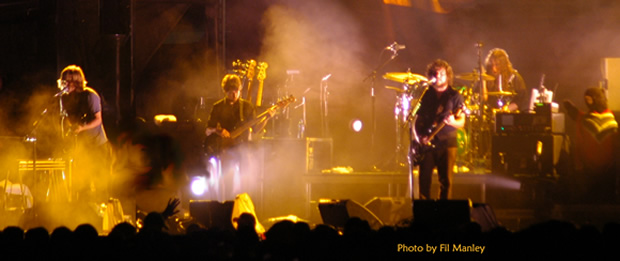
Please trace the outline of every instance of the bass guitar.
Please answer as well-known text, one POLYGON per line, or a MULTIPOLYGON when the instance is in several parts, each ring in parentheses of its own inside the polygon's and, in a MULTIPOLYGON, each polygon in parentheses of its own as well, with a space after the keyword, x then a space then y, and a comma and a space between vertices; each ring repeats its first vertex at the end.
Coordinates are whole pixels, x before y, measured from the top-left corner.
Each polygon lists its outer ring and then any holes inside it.
POLYGON ((248 63, 245 77, 246 77, 247 82, 246 93, 246 98, 249 102, 250 101, 252 100, 253 89, 253 85, 252 85, 255 74, 256 62, 255 60, 249 60, 248 63))
POLYGON ((277 103, 270 107, 253 119, 245 122, 240 126, 231 131, 230 132, 230 137, 225 138, 214 133, 206 137, 203 144, 205 154, 209 156, 216 156, 226 149, 234 146, 240 142, 238 138, 244 133, 260 123, 262 123, 270 118, 270 116, 278 110, 287 106, 297 100, 292 95, 288 97, 277 102, 277 103))
POLYGON ((257 67, 259 71, 256 78, 259 82, 259 84, 257 92, 256 103, 255 103, 257 107, 261 107, 262 105, 262 97, 264 85, 264 81, 266 77, 266 69, 268 68, 268 64, 265 62, 261 62, 257 67))
MULTIPOLYGON (((417 137, 412 139, 410 147, 410 155, 409 155, 411 163, 415 166, 419 165, 423 159, 426 153, 435 147, 434 140, 435 137, 446 125, 445 121, 441 121, 441 123, 435 127, 433 131, 427 136, 423 137, 417 137)), ((454 113, 450 115, 457 117, 462 112, 462 108, 460 108, 454 113)))

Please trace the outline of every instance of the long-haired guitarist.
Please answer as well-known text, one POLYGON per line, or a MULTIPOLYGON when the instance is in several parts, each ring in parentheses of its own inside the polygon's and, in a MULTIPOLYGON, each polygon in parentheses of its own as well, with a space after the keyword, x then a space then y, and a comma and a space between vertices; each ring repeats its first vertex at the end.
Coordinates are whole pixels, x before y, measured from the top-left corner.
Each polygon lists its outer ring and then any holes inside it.
POLYGON ((61 106, 63 114, 63 135, 68 144, 71 144, 69 150, 74 161, 73 176, 73 187, 79 200, 87 200, 98 201, 107 199, 107 184, 110 173, 110 149, 103 125, 101 100, 96 91, 87 86, 87 81, 81 68, 76 65, 69 65, 62 70, 58 82, 58 88, 62 91, 61 106))
POLYGON ((465 119, 460 111, 465 101, 458 91, 452 88, 453 74, 451 66, 445 60, 436 60, 427 66, 427 75, 430 86, 420 101, 420 107, 415 116, 415 131, 412 137, 412 149, 416 143, 425 148, 414 152, 419 153, 424 153, 424 155, 412 155, 414 150, 410 150, 410 159, 416 157, 420 158, 419 165, 419 193, 421 199, 430 199, 430 193, 433 169, 437 168, 440 186, 439 199, 447 199, 451 197, 451 187, 453 172, 453 167, 456 161, 457 151, 457 129, 464 127, 465 119))

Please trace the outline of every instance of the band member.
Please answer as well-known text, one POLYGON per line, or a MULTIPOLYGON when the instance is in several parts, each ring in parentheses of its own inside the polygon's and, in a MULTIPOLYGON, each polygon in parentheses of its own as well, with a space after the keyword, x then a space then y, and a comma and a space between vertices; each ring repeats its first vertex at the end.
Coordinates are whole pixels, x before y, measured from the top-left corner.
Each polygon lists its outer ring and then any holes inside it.
MULTIPOLYGON (((255 108, 251 102, 241 98, 242 83, 240 77, 234 74, 226 74, 222 80, 221 87, 225 94, 224 98, 214 103, 206 128, 205 153, 210 156, 217 156, 219 164, 212 164, 210 159, 208 165, 211 180, 219 186, 214 189, 218 200, 232 199, 237 194, 250 189, 242 187, 250 185, 252 176, 247 172, 252 170, 252 159, 249 146, 241 146, 251 139, 253 134, 261 131, 267 122, 266 118, 236 136, 232 134, 237 130, 243 130, 243 123, 248 123, 256 118, 255 108)), ((269 113, 266 117, 271 116, 269 113)))
POLYGON ((101 100, 96 91, 87 86, 87 82, 81 67, 74 65, 70 65, 63 69, 58 80, 58 87, 64 92, 61 97, 61 108, 63 112, 63 136, 70 145, 69 150, 72 154, 74 162, 73 175, 73 187, 77 193, 78 200, 93 200, 97 201, 107 199, 107 184, 110 173, 110 150, 103 124, 101 100))
MULTIPOLYGON (((457 154, 457 129, 464 127, 465 119, 460 110, 463 106, 464 100, 460 93, 452 88, 453 76, 453 71, 450 65, 444 60, 436 60, 427 66, 427 76, 433 84, 426 92, 422 98, 420 107, 416 114, 414 122, 415 129, 414 138, 423 144, 430 142, 434 144, 423 151, 424 155, 419 163, 419 193, 421 199, 431 199, 430 193, 433 169, 437 168, 440 186, 439 199, 449 199, 451 195, 452 176, 457 154), (437 131, 433 139, 429 141, 429 137, 435 131, 437 131)), ((410 159, 415 156, 410 154, 410 159)))
POLYGON ((490 51, 486 58, 485 63, 487 73, 494 77, 494 80, 487 82, 486 89, 483 89, 483 99, 491 105, 491 108, 514 112, 518 110, 527 111, 529 95, 526 88, 523 78, 513 66, 506 51, 499 48, 495 48, 490 51), (506 93, 504 96, 500 93, 506 93))
MULTIPOLYGON (((214 103, 207 125, 207 128, 205 134, 208 136, 213 135, 217 135, 224 138, 230 138, 230 132, 240 125, 240 123, 254 118, 256 114, 253 104, 247 100, 241 98, 241 91, 242 87, 241 80, 236 74, 226 74, 223 79, 221 85, 226 97, 214 103)), ((250 138, 247 134, 240 138, 240 140, 246 140, 250 138)))
POLYGON ((584 99, 588 110, 584 112, 579 110, 571 101, 565 100, 563 104, 568 116, 575 121, 576 125, 573 152, 573 168, 576 173, 575 181, 576 187, 581 188, 583 192, 578 193, 582 200, 592 200, 598 202, 604 202, 613 200, 617 195, 616 159, 615 158, 618 153, 618 124, 612 112, 608 107, 607 98, 604 89, 597 87, 587 88, 584 94, 584 99))

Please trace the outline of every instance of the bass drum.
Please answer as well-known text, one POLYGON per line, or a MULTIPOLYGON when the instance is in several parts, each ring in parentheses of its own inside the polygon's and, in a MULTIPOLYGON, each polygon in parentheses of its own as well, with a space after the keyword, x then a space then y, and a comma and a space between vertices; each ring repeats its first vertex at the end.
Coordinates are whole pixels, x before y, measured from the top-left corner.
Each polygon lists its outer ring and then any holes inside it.
POLYGON ((458 129, 457 132, 457 143, 458 147, 457 152, 459 156, 466 154, 468 149, 468 135, 466 130, 464 129, 458 129))
POLYGON ((469 162, 469 137, 466 129, 458 129, 457 132, 457 159, 456 163, 460 166, 467 165, 467 162, 469 162))

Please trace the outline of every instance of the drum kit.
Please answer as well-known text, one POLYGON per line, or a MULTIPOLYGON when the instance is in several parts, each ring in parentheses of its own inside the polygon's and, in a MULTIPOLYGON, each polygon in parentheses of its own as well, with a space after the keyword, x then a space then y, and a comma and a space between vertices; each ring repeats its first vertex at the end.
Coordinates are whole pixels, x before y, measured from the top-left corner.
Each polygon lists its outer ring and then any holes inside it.
MULTIPOLYGON (((475 71, 472 73, 464 73, 455 75, 456 79, 470 82, 470 86, 464 86, 457 89, 464 98, 466 121, 465 128, 457 130, 458 153, 457 162, 459 169, 479 171, 490 170, 491 136, 493 131, 494 119, 493 115, 500 110, 493 109, 482 100, 480 92, 474 90, 481 81, 494 81, 495 77, 475 71)), ((396 125, 396 147, 397 159, 404 160, 406 159, 410 136, 409 129, 412 118, 416 112, 424 92, 429 88, 428 79, 424 76, 409 72, 388 72, 383 75, 384 79, 398 83, 401 87, 385 85, 386 89, 396 91, 396 100, 394 114, 396 125)), ((487 92, 487 96, 492 96, 507 103, 516 94, 511 92, 498 91, 496 92, 487 92)))

